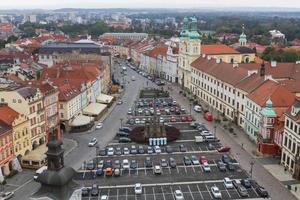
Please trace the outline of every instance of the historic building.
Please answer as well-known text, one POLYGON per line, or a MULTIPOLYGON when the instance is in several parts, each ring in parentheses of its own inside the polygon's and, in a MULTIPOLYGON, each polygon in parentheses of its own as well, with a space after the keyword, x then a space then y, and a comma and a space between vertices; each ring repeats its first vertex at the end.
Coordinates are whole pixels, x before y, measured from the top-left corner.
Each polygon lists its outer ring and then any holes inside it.
POLYGON ((1 166, 0 173, 0 177, 9 175, 10 172, 12 168, 11 163, 12 160, 14 156, 13 151, 13 141, 12 130, 11 126, 0 120, 0 168, 1 166))

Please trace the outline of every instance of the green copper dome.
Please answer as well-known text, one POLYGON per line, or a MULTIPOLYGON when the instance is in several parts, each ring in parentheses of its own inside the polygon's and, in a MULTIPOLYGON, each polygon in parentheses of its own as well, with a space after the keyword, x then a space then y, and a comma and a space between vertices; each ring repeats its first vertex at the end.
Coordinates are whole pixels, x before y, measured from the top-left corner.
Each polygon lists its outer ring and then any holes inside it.
POLYGON ((243 31, 241 35, 240 34, 240 39, 246 39, 247 37, 245 33, 243 31))
POLYGON ((189 24, 188 26, 189 21, 187 17, 184 17, 183 22, 183 29, 180 34, 181 37, 188 37, 189 31, 189 26, 188 28, 189 24))
POLYGON ((272 107, 272 103, 273 104, 271 100, 269 98, 267 102, 266 101, 266 106, 262 109, 261 114, 267 117, 275 117, 277 116, 275 112, 272 107))
POLYGON ((191 20, 191 30, 189 34, 189 38, 192 39, 199 39, 200 37, 200 35, 197 30, 198 29, 197 26, 198 22, 197 24, 197 19, 196 17, 192 17, 191 20))

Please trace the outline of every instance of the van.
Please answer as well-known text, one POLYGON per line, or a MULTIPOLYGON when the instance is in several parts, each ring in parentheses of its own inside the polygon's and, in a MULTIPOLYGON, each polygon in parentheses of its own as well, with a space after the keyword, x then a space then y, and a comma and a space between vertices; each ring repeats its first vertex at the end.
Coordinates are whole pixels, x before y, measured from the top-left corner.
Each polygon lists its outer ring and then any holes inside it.
POLYGON ((36 172, 33 178, 34 178, 35 181, 41 173, 42 174, 45 170, 46 171, 47 170, 47 166, 43 166, 37 170, 36 171, 36 172))
POLYGON ((211 135, 206 135, 208 136, 204 136, 204 140, 207 142, 217 141, 217 138, 215 136, 211 135))

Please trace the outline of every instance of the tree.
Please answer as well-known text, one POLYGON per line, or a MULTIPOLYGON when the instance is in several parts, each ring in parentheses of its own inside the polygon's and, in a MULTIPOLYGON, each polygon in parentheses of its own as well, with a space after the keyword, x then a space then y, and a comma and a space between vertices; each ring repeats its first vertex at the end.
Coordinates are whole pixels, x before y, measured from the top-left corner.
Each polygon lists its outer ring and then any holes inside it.
POLYGON ((5 47, 6 41, 1 39, 0 40, 0 49, 5 47))

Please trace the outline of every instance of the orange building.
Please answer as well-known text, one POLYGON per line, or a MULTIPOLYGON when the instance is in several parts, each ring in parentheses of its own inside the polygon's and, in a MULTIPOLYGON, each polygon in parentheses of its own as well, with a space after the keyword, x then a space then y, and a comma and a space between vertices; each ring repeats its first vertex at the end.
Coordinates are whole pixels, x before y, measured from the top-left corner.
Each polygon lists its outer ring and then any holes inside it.
POLYGON ((1 173, 5 176, 7 176, 10 172, 12 168, 11 162, 14 156, 13 151, 12 129, 11 126, 10 126, 4 122, 5 121, 0 120, 0 161, 1 173))

